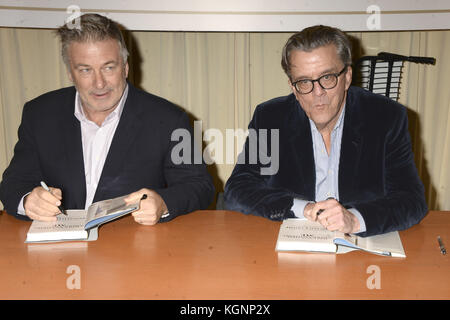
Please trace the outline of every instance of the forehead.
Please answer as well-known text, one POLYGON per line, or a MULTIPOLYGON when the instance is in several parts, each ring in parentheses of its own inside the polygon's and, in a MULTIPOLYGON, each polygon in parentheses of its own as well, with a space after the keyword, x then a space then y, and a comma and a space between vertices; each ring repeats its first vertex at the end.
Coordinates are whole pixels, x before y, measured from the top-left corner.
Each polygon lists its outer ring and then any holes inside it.
POLYGON ((308 51, 295 50, 291 52, 290 59, 290 66, 291 75, 293 79, 301 77, 315 77, 321 74, 329 72, 336 72, 342 68, 343 64, 337 52, 335 45, 331 44, 326 46, 321 47, 308 51))
POLYGON ((90 41, 82 42, 74 41, 69 44, 68 49, 68 54, 72 63, 77 64, 81 63, 86 64, 99 64, 104 63, 110 61, 119 61, 120 57, 120 47, 118 41, 113 39, 105 39, 107 40, 95 41, 90 41))

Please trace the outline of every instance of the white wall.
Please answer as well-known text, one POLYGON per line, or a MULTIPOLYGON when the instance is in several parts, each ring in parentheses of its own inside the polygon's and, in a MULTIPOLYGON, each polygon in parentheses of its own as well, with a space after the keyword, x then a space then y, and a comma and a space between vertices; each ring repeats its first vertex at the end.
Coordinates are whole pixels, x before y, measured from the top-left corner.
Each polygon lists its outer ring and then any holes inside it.
POLYGON ((187 31, 199 31, 294 32, 315 24, 324 24, 338 27, 345 31, 359 31, 380 30, 384 31, 401 30, 425 30, 450 29, 450 0, 346 0, 342 1, 328 0, 229 0, 225 1, 203 0, 91 0, 0 0, 0 26, 12 27, 55 28, 63 24, 68 17, 79 12, 95 12, 107 15, 130 30, 187 31), (71 5, 75 5, 72 10, 67 10, 71 5))

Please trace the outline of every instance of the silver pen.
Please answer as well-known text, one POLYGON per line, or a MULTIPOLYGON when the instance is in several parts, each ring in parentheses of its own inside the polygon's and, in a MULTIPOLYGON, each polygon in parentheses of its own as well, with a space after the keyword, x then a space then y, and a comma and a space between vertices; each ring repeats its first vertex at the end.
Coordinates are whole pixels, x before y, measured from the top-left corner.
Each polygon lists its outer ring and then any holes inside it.
MULTIPOLYGON (((51 193, 50 189, 49 188, 45 182, 43 181, 40 182, 40 183, 43 188, 47 191, 51 193)), ((67 214, 65 210, 62 205, 62 203, 58 208, 62 214, 66 215, 67 217, 67 214)))
POLYGON ((445 248, 443 243, 439 235, 437 238, 441 253, 444 255, 446 254, 446 248, 445 248))

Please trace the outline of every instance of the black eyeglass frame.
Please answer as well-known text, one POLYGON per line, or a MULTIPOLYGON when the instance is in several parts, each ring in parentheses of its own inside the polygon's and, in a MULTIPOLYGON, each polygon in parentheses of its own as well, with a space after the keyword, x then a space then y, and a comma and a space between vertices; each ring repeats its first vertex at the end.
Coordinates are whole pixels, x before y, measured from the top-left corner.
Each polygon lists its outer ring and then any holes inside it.
POLYGON ((336 87, 339 81, 339 77, 347 70, 348 66, 349 65, 345 65, 343 69, 338 73, 336 73, 326 74, 314 80, 308 79, 301 79, 296 81, 292 83, 296 90, 299 94, 307 94, 311 93, 314 89, 314 82, 318 82, 322 89, 327 90, 332 89, 336 87), (320 80, 327 76, 333 76, 336 78, 336 82, 334 86, 327 88, 324 87, 320 82, 320 80), (297 83, 301 82, 299 81, 304 81, 307 80, 311 82, 312 84, 311 90, 307 92, 300 92, 300 91, 297 87, 297 83))

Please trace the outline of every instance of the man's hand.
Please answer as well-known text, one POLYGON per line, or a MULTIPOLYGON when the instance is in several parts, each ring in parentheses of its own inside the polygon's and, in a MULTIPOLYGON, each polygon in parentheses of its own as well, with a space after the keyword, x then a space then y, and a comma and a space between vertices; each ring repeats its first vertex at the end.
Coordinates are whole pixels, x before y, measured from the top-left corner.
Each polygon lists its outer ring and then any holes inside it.
POLYGON ((308 220, 317 221, 330 231, 339 231, 345 233, 356 233, 360 228, 359 221, 353 214, 346 209, 335 199, 328 200, 322 201, 315 203, 311 203, 307 204, 304 210, 304 215, 308 220))
POLYGON ((59 189, 50 187, 50 192, 45 190, 43 187, 39 186, 32 190, 32 192, 25 197, 23 203, 26 215, 32 220, 51 221, 56 221, 56 215, 60 213, 58 206, 61 205, 62 195, 62 191, 59 189))
POLYGON ((129 203, 135 202, 141 199, 145 193, 148 197, 140 202, 140 208, 132 213, 134 220, 138 223, 145 225, 155 225, 160 219, 162 215, 168 211, 168 209, 164 201, 160 195, 154 191, 149 189, 144 188, 140 190, 130 194, 128 196, 125 200, 128 204, 129 203))

